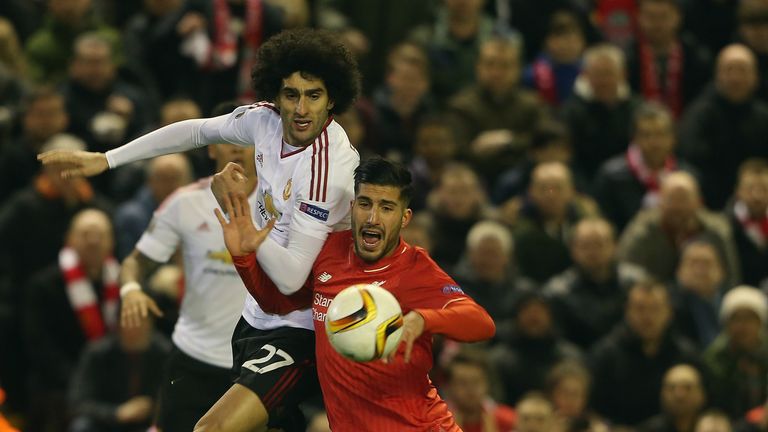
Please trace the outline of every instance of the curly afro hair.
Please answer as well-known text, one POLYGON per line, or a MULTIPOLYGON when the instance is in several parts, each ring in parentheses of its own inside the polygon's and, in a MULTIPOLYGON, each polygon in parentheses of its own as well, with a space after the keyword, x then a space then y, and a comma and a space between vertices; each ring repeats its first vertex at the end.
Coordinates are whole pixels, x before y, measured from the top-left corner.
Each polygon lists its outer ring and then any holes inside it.
POLYGON ((251 74, 256 95, 262 100, 275 101, 282 86, 282 80, 295 72, 303 72, 323 80, 330 97, 335 103, 330 113, 338 114, 347 110, 360 92, 360 76, 357 64, 352 55, 336 36, 328 31, 309 29, 297 29, 282 32, 267 40, 259 49, 254 67, 251 74))

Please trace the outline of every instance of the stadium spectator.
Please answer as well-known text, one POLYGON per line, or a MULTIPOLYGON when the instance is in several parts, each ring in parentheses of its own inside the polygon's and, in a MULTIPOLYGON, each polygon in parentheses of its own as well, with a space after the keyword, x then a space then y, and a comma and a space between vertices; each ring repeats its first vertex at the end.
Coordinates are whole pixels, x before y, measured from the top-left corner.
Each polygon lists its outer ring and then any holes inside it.
POLYGON ((131 252, 144 231, 148 227, 153 214, 159 205, 173 192, 180 187, 189 183, 193 180, 191 167, 185 155, 173 154, 159 157, 151 160, 147 165, 145 185, 138 191, 132 199, 122 204, 116 209, 114 219, 116 234, 116 257, 121 260, 131 252))
POLYGON ((513 229, 516 248, 521 252, 516 255, 516 261, 521 274, 532 279, 538 283, 544 283, 551 277, 565 270, 571 263, 567 242, 576 223, 583 217, 595 215, 597 211, 595 203, 587 198, 576 195, 570 171, 567 166, 559 162, 550 162, 538 165, 534 170, 526 199, 523 203, 513 229))
POLYGON ((638 264, 659 281, 667 282, 672 280, 679 262, 680 252, 685 243, 698 238, 706 239, 714 245, 724 260, 726 276, 725 285, 732 286, 740 281, 740 275, 735 247, 727 220, 721 215, 707 211, 702 204, 699 186, 695 178, 687 172, 678 171, 667 175, 661 184, 658 207, 640 212, 625 229, 619 242, 619 259, 638 264))
POLYGON ((475 75, 475 66, 484 44, 495 35, 495 27, 492 18, 483 11, 484 0, 471 0, 465 1, 447 0, 438 5, 433 23, 420 26, 413 30, 410 39, 424 47, 430 59, 433 92, 442 99, 447 99, 472 82, 475 75))
POLYGON ((517 291, 537 288, 531 280, 518 276, 514 268, 514 245, 512 235, 509 228, 497 222, 487 220, 476 223, 470 230, 467 236, 465 253, 451 274, 466 293, 487 310, 496 323, 513 317, 514 301, 517 291))
POLYGON ((31 92, 25 97, 22 105, 21 124, 21 132, 8 145, 0 147, 0 201, 4 201, 17 191, 29 185, 39 168, 39 163, 36 159, 36 154, 40 152, 42 146, 55 135, 66 131, 69 123, 69 118, 65 108, 65 102, 62 94, 50 87, 41 87, 31 92))
POLYGON ((26 51, 29 62, 31 79, 39 83, 57 84, 65 80, 67 69, 75 53, 75 40, 84 33, 95 32, 110 46, 109 50, 113 57, 115 64, 119 65, 123 62, 120 34, 118 30, 102 22, 93 11, 93 0, 48 0, 47 5, 47 12, 43 25, 32 34, 26 42, 26 51))
POLYGON ((553 366, 547 376, 545 386, 546 394, 553 405, 559 430, 570 431, 587 429, 592 432, 603 432, 609 429, 601 418, 593 412, 589 406, 591 385, 592 380, 589 370, 580 361, 567 360, 553 366))
POLYGON ((552 404, 544 395, 539 392, 532 392, 522 396, 515 406, 517 414, 516 432, 545 432, 552 431, 555 426, 555 418, 552 404))
POLYGON ((755 56, 745 45, 731 44, 719 52, 715 72, 714 84, 705 90, 689 107, 680 123, 680 155, 693 164, 701 173, 705 201, 708 207, 716 210, 723 209, 736 183, 739 164, 748 157, 768 157, 768 103, 756 98, 759 72, 755 56))
POLYGON ((142 322, 141 326, 130 328, 122 327, 114 334, 109 334, 102 339, 88 344, 81 355, 70 386, 69 401, 73 417, 70 432, 136 432, 145 431, 150 427, 157 404, 157 394, 161 381, 162 368, 156 366, 165 363, 170 347, 168 341, 153 329, 153 320, 149 319, 142 322))
POLYGON ((757 95, 764 101, 768 103, 768 77, 765 75, 768 70, 768 3, 764 0, 747 0, 739 2, 737 13, 738 34, 741 41, 752 50, 757 59, 757 68, 759 72, 758 77, 760 84, 757 95))
POLYGON ((735 189, 734 200, 727 208, 727 212, 738 254, 744 283, 759 286, 768 276, 768 160, 755 158, 749 158, 740 165, 738 176, 738 182, 735 189))
MULTIPOLYGON (((731 421, 727 415, 721 411, 712 409, 703 412, 697 420, 694 432, 733 432, 733 429, 731 421)), ((758 432, 757 430, 747 429, 735 429, 741 432, 758 432)))
POLYGON ((610 159, 602 165, 595 178, 594 193, 603 213, 621 232, 635 215, 642 209, 654 208, 658 206, 659 191, 663 178, 673 171, 680 170, 694 172, 694 167, 674 155, 676 141, 674 120, 669 110, 656 102, 647 102, 639 105, 633 115, 632 137, 625 152, 610 159))
POLYGON ((446 388, 447 396, 446 401, 451 409, 458 424, 463 432, 485 432, 490 428, 497 432, 513 432, 516 416, 512 407, 494 401, 491 395, 491 386, 493 378, 493 374, 490 362, 483 351, 464 349, 452 358, 446 368, 446 388))
POLYGON ((564 360, 581 360, 582 353, 577 347, 559 336, 556 328, 552 309, 547 299, 537 290, 517 292, 513 313, 508 319, 498 322, 496 343, 491 350, 491 359, 503 385, 505 402, 512 404, 527 392, 534 390, 544 390, 547 374, 550 368, 564 360))
POLYGON ((667 370, 664 376, 660 395, 661 405, 661 412, 646 421, 638 427, 638 432, 693 432, 698 418, 702 411, 706 407, 707 397, 703 380, 699 371, 686 363, 674 366, 667 370))
POLYGON ((424 209, 427 204, 427 198, 434 187, 438 184, 444 170, 456 156, 457 150, 457 144, 450 125, 445 117, 437 115, 424 117, 417 128, 415 136, 414 155, 409 167, 413 176, 414 186, 414 198, 412 202, 412 209, 416 212, 424 209))
POLYGON ((581 71, 582 63, 582 56, 586 46, 584 31, 578 18, 574 12, 566 10, 558 10, 551 16, 545 37, 543 49, 524 71, 522 81, 526 87, 536 90, 543 101, 553 107, 559 107, 572 93, 575 81, 581 71))
POLYGON ((635 426, 660 411, 659 396, 664 373, 673 365, 683 362, 696 362, 699 356, 691 342, 677 334, 672 325, 672 306, 666 287, 658 282, 641 281, 630 289, 623 322, 614 327, 608 335, 596 343, 590 354, 591 368, 594 379, 593 407, 616 426, 635 426))
POLYGON ((562 273, 553 277, 543 288, 545 294, 550 297, 557 323, 565 338, 586 350, 611 328, 621 321, 628 290, 640 280, 646 277, 646 273, 636 265, 620 262, 616 259, 616 237, 614 229, 607 220, 599 218, 585 218, 576 223, 570 238, 570 255, 574 264, 562 273))
POLYGON ((561 116, 569 127, 574 154, 574 165, 587 178, 592 179, 602 163, 614 156, 623 153, 630 138, 632 115, 639 101, 632 94, 626 78, 625 56, 618 47, 606 44, 599 44, 585 50, 583 69, 574 86, 574 94, 561 106, 561 116))
POLYGON ((638 37, 630 47, 627 57, 627 67, 629 83, 635 92, 647 101, 656 101, 666 106, 677 119, 686 107, 699 93, 707 83, 711 66, 711 60, 709 52, 699 44, 693 36, 681 31, 684 6, 676 0, 638 0, 638 37))
POLYGON ((375 120, 374 129, 377 136, 377 151, 390 159, 405 162, 410 161, 413 156, 416 132, 422 118, 434 110, 434 103, 429 92, 430 85, 429 64, 426 53, 417 45, 410 43, 403 43, 394 47, 389 54, 384 84, 374 91, 372 102, 375 110, 375 120))
POLYGON ((725 270, 722 259, 716 247, 711 243, 704 240, 694 240, 683 247, 680 260, 676 272, 675 282, 672 287, 672 294, 675 312, 675 324, 681 333, 695 343, 701 350, 706 349, 719 333, 720 329, 718 314, 722 297, 727 288, 725 284, 725 270))
POLYGON ((452 164, 443 170, 439 183, 433 190, 428 200, 428 208, 434 223, 434 248, 432 256, 443 268, 452 269, 456 264, 464 251, 467 234, 474 224, 490 216, 492 210, 488 207, 486 195, 475 172, 468 166, 461 164, 452 164))
POLYGON ((768 304, 764 293, 754 287, 741 286, 730 289, 722 301, 720 311, 720 318, 724 329, 702 355, 711 380, 712 396, 712 404, 728 413, 733 418, 739 418, 745 415, 747 411, 763 403, 767 399, 766 386, 768 382, 768 337, 765 328, 768 317, 768 304))
POLYGON ((106 213, 93 209, 86 209, 75 215, 67 233, 65 246, 59 251, 58 262, 34 274, 25 288, 25 309, 24 326, 27 354, 30 364, 30 415, 26 431, 66 430, 71 415, 66 397, 71 377, 81 353, 87 342, 100 340, 117 328, 119 299, 119 264, 112 256, 114 244, 113 227, 106 213))
POLYGON ((506 38, 498 36, 487 40, 481 45, 475 68, 475 81, 456 94, 448 103, 448 110, 461 154, 470 156, 476 169, 481 172, 488 183, 492 184, 499 173, 521 157, 523 151, 529 144, 532 133, 548 115, 546 108, 534 92, 520 87, 522 41, 518 38, 506 38))

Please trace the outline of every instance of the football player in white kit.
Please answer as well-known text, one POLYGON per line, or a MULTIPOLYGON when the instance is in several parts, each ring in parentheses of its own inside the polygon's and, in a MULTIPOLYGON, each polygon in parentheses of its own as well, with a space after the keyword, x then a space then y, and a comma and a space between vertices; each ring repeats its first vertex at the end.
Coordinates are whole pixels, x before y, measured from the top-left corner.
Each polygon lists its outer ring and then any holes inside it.
MULTIPOLYGON (((188 432, 231 385, 232 356, 231 337, 245 301, 246 292, 239 276, 232 266, 232 260, 224 244, 220 226, 211 209, 217 206, 210 187, 212 176, 178 189, 159 206, 148 229, 144 232, 133 251, 122 263, 121 281, 123 288, 121 313, 123 326, 138 326, 149 310, 159 317, 161 312, 152 298, 141 289, 141 282, 163 263, 169 261, 180 245, 182 253, 185 282, 185 291, 172 337, 173 348, 166 365, 159 397, 157 427, 164 432, 188 432)), ((254 148, 227 144, 216 144, 208 147, 208 154, 216 163, 216 171, 221 171, 230 162, 241 166, 248 180, 246 188, 251 206, 256 206, 256 178, 254 148)), ((214 115, 229 113, 238 106, 225 102, 214 110, 214 115)))
MULTIPOLYGON (((258 177, 254 214, 258 225, 263 227, 257 261, 284 294, 294 293, 303 285, 329 233, 349 228, 350 209, 353 198, 353 174, 360 157, 331 115, 343 112, 350 106, 359 91, 360 81, 356 63, 349 51, 330 33, 309 28, 283 32, 268 40, 259 50, 252 75, 256 94, 265 102, 239 107, 229 115, 179 122, 159 129, 105 154, 92 152, 48 152, 38 157, 45 164, 62 166, 62 176, 91 175, 137 160, 222 142, 255 147, 255 164, 258 177)), ((250 431, 278 427, 286 431, 303 430, 303 421, 295 422, 294 406, 317 389, 311 309, 276 315, 263 312, 251 296, 247 296, 245 306, 232 338, 235 382, 195 426, 195 431, 250 431)), ((224 204, 229 192, 243 192, 243 171, 232 164, 215 176, 212 188, 219 205, 224 204)))

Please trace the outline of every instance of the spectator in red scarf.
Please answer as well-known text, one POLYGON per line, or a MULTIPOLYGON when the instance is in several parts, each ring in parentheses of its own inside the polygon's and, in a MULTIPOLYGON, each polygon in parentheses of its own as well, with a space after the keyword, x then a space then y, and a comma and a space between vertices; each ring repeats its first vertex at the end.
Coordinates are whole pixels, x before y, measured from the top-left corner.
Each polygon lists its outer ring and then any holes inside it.
POLYGON ((677 0, 640 0, 638 12, 638 34, 635 42, 630 46, 627 57, 629 82, 633 89, 646 100, 657 101, 667 106, 675 117, 679 116, 687 104, 698 95, 707 82, 711 69, 711 60, 709 52, 704 48, 690 35, 681 33, 682 10, 677 0))
POLYGON ((621 231, 640 209, 655 208, 658 203, 658 196, 661 180, 671 172, 681 169, 690 172, 695 171, 691 165, 678 159, 674 154, 676 144, 674 120, 669 110, 659 103, 647 102, 638 107, 634 113, 632 137, 626 152, 609 160, 602 166, 595 179, 594 193, 605 216, 621 231))
POLYGON ((739 255, 742 274, 744 283, 755 285, 759 284, 768 277, 768 160, 752 158, 741 164, 733 203, 729 206, 728 213, 736 247, 739 255))
POLYGON ((114 241, 111 222, 106 213, 95 209, 87 209, 78 213, 73 219, 66 237, 66 244, 59 252, 58 263, 40 271, 32 278, 26 289, 26 307, 27 315, 24 323, 30 367, 30 384, 34 397, 31 402, 28 431, 51 430, 65 430, 69 419, 65 398, 68 384, 80 354, 87 342, 99 340, 113 330, 117 324, 119 295, 119 264, 112 256, 114 241))

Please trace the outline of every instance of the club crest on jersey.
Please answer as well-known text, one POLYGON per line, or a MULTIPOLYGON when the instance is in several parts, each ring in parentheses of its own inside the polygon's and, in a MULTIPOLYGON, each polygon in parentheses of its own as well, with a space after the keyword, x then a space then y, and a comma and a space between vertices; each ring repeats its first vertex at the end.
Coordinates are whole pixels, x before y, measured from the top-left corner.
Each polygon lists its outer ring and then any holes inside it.
POLYGON ((259 167, 263 167, 263 153, 258 152, 255 158, 255 159, 259 166, 259 167))
POLYGON ((283 200, 286 201, 290 198, 292 189, 292 178, 289 178, 284 188, 283 193, 283 200))
POLYGON ((304 202, 300 204, 299 210, 315 218, 324 222, 327 222, 329 215, 329 211, 320 207, 304 202))

